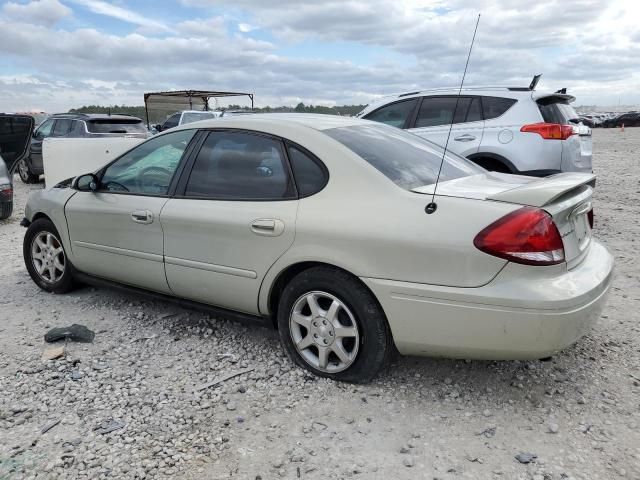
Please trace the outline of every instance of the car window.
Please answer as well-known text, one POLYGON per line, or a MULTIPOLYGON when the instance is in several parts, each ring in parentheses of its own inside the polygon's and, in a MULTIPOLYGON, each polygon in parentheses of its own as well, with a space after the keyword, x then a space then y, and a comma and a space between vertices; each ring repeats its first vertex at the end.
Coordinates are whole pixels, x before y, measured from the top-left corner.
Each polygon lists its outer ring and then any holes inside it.
POLYGON ((207 112, 189 112, 183 114, 182 119, 182 124, 190 123, 203 120, 211 119, 216 117, 215 113, 207 112))
POLYGON ((226 131, 222 132, 210 132, 197 157, 186 187, 185 195, 189 196, 231 200, 258 200, 295 198, 293 185, 287 171, 281 142, 272 138, 249 133, 226 131))
POLYGON ((364 117, 365 119, 374 121, 400 128, 403 128, 407 119, 413 112, 417 100, 416 98, 412 98, 385 106, 378 109, 364 117))
POLYGON ((71 129, 72 121, 69 119, 57 119, 54 124, 53 130, 52 132, 52 136, 63 136, 69 133, 71 129))
POLYGON ((518 101, 511 98, 494 97, 482 96, 482 104, 484 116, 484 120, 489 120, 500 116, 504 114, 513 105, 518 101))
POLYGON ((163 130, 175 127, 179 124, 181 114, 179 113, 178 113, 171 116, 167 119, 165 121, 162 126, 163 130))
POLYGON ((126 153, 113 163, 107 167, 101 179, 101 190, 113 192, 123 192, 154 195, 164 195, 168 193, 168 189, 176 169, 189 143, 195 134, 196 130, 181 130, 155 137, 143 143, 126 153))
POLYGON ((467 120, 472 121, 480 120, 479 116, 478 103, 472 102, 472 98, 466 97, 425 97, 422 102, 415 124, 415 128, 445 125, 451 124, 454 112, 455 110, 455 115, 454 124, 465 122, 468 112, 473 109, 472 117, 475 120, 467 120))
MULTIPOLYGON (((436 180, 443 156, 443 148, 416 135, 384 125, 357 125, 323 130, 324 133, 341 143, 374 167, 397 185, 408 190, 423 186, 432 185, 436 180)), ((485 172, 485 170, 466 159, 447 151, 442 166, 440 180, 444 181, 485 172)))
POLYGON ((54 123, 54 120, 49 119, 42 123, 38 129, 36 133, 36 137, 39 138, 45 138, 51 135, 52 128, 54 123))
POLYGON ((545 122, 550 123, 567 124, 578 118, 578 115, 570 104, 569 101, 561 97, 552 97, 554 96, 542 98, 537 101, 540 112, 545 122))
POLYGON ((315 160, 298 148, 290 145, 288 149, 292 168, 298 192, 302 196, 310 196, 323 189, 328 180, 328 176, 324 169, 320 165, 319 160, 315 160))
POLYGON ((87 129, 90 133, 101 134, 122 134, 133 133, 138 134, 147 132, 146 128, 141 120, 137 118, 125 119, 112 119, 106 118, 104 119, 94 119, 86 121, 87 129))

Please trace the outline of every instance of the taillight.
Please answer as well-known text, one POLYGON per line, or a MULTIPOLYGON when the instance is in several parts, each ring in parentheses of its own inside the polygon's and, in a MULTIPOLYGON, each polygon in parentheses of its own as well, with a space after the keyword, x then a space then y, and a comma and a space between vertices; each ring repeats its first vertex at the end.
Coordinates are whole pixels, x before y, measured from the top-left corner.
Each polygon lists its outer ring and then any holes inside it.
POLYGON ((9 184, 4 184, 0 185, 0 193, 2 193, 6 195, 12 195, 13 193, 13 189, 11 185, 9 184))
POLYGON ((527 133, 537 133, 545 139, 565 140, 574 134, 574 129, 572 125, 566 125, 551 123, 539 122, 541 123, 528 124, 521 127, 520 131, 527 133))
POLYGON ((491 255, 506 259, 513 262, 530 265, 552 265, 564 262, 565 256, 562 239, 558 230, 550 215, 541 209, 530 207, 522 207, 496 221, 481 231, 474 239, 474 245, 480 250, 491 255))
POLYGON ((592 208, 587 214, 588 218, 588 221, 591 229, 593 229, 594 225, 594 212, 592 208))

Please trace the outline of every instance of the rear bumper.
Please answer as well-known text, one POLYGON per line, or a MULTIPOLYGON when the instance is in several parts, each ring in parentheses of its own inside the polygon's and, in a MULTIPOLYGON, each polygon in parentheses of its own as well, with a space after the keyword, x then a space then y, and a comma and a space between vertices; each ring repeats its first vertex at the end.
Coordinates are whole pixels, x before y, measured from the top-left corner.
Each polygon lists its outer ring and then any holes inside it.
POLYGON ((604 305, 613 276, 614 260, 604 246, 594 241, 586 258, 578 266, 568 271, 565 264, 554 267, 536 267, 508 264, 491 283, 479 288, 455 288, 368 278, 362 278, 379 300, 387 316, 397 348, 403 354, 485 359, 534 359, 548 356, 572 344, 587 332, 598 318, 604 305))

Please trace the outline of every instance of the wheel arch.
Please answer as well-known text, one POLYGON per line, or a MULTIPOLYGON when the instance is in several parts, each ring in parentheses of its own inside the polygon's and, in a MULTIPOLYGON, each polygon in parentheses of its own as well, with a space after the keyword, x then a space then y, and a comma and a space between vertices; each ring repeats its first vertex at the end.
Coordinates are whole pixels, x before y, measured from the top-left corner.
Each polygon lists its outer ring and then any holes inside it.
POLYGON ((518 173, 519 170, 515 167, 511 161, 501 155, 489 152, 478 152, 468 156, 467 158, 477 164, 485 168, 485 164, 498 164, 503 166, 509 171, 504 173, 518 173))

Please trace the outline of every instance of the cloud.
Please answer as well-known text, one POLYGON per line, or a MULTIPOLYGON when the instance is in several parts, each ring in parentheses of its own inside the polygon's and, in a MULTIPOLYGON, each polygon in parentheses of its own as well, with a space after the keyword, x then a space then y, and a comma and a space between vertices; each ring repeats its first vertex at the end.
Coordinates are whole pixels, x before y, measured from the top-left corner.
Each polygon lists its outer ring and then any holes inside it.
POLYGON ((62 19, 72 15, 72 10, 57 0, 36 0, 26 4, 16 3, 11 1, 4 4, 2 8, 2 14, 6 17, 16 21, 25 21, 50 26, 55 24, 62 19))
POLYGON ((168 32, 173 31, 167 25, 159 21, 154 20, 128 9, 100 0, 69 0, 85 7, 94 13, 110 17, 148 29, 152 31, 154 30, 168 32))

